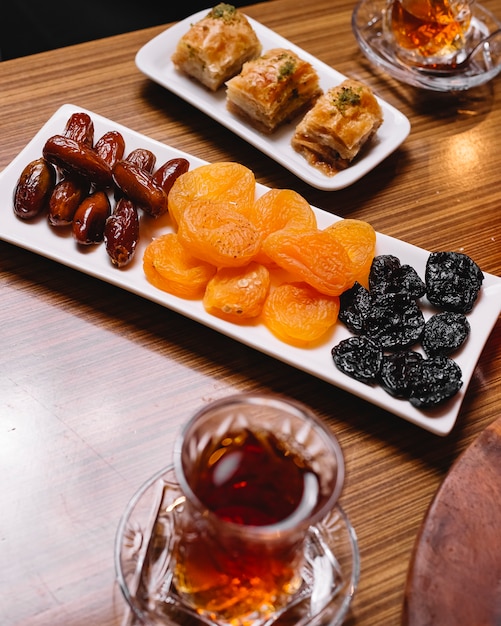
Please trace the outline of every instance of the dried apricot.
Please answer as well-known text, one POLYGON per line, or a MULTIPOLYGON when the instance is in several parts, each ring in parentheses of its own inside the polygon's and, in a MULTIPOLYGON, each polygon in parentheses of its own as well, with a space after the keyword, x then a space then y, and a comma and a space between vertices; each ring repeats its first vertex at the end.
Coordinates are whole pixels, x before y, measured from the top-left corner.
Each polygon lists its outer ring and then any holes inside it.
POLYGON ((143 258, 143 269, 147 278, 155 287, 172 294, 186 299, 202 297, 207 284, 216 271, 215 267, 192 256, 180 243, 175 233, 167 233, 151 241, 146 248, 143 258))
POLYGON ((186 208, 192 201, 200 199, 215 201, 225 201, 236 209, 254 203, 256 184, 254 172, 240 163, 223 161, 202 165, 186 172, 177 178, 169 192, 168 201, 168 210, 175 224, 178 224, 186 208))
POLYGON ((305 282, 292 282, 279 285, 271 291, 264 304, 262 316, 263 321, 270 331, 280 339, 290 344, 302 347, 320 339, 337 321, 339 310, 339 297, 322 294, 305 282))
POLYGON ((313 230, 302 232, 288 229, 284 229, 270 234, 263 242, 263 250, 278 266, 288 271, 298 280, 305 281, 322 293, 336 296, 353 286, 355 281, 352 261, 343 245, 328 233, 323 230, 313 230))
MULTIPOLYGON (((317 228, 316 216, 312 208, 305 198, 295 191, 290 189, 270 189, 253 202, 244 213, 256 227, 260 229, 264 237, 275 231, 285 228, 292 228, 300 230, 309 230, 317 228)), ((270 258, 261 250, 256 259, 261 262, 270 264, 270 258)))
POLYGON ((241 268, 220 268, 209 282, 206 289, 203 300, 204 307, 209 313, 230 321, 237 322, 250 319, 259 316, 270 287, 270 275, 268 269, 263 265, 253 262, 241 268))
POLYGON ((262 236, 259 230, 244 216, 236 211, 231 203, 202 200, 194 200, 185 209, 178 228, 178 236, 180 241, 191 254, 218 267, 242 267, 251 261, 260 249, 262 236))
POLYGON ((352 262, 355 280, 368 289, 368 279, 371 266, 375 254, 376 240, 376 233, 373 227, 369 223, 362 220, 352 219, 342 219, 329 226, 324 230, 335 236, 340 243, 344 246, 352 262))

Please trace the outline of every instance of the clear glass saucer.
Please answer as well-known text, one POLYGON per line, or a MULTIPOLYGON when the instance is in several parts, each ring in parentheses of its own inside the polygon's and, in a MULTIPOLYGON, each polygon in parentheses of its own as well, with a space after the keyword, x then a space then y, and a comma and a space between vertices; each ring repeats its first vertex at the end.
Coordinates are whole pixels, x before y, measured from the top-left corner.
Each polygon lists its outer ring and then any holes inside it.
MULTIPOLYGON (((400 81, 424 89, 442 92, 464 91, 485 84, 501 72, 501 50, 487 50, 483 54, 475 55, 475 62, 456 71, 441 74, 406 64, 396 56, 391 46, 383 37, 382 21, 386 0, 361 0, 356 6, 352 15, 352 29, 362 51, 371 63, 400 81)), ((501 28, 501 22, 490 12, 479 4, 474 3, 468 53, 489 36, 501 28)))
MULTIPOLYGON (((127 603, 128 614, 123 623, 151 626, 175 626, 179 624, 198 626, 221 626, 182 603, 172 583, 171 544, 175 530, 176 520, 183 505, 184 498, 177 483, 172 466, 168 466, 149 479, 130 500, 121 518, 117 531, 115 545, 115 566, 118 585, 127 603)), ((360 563, 356 533, 341 507, 337 506, 326 518, 310 529, 305 549, 306 563, 303 569, 303 585, 286 609, 265 621, 255 620, 261 626, 293 626, 315 626, 320 625, 341 626, 346 616, 359 581, 360 563)))

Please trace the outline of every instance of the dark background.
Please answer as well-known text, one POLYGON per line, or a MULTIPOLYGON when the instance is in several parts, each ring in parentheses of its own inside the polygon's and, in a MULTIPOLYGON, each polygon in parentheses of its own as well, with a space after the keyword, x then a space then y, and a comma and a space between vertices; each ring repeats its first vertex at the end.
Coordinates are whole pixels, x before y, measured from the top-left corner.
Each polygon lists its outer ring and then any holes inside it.
MULTIPOLYGON (((169 0, 158 1, 146 0, 83 0, 77 3, 61 0, 6 0, 10 6, 5 7, 0 18, 0 60, 5 60, 118 34, 180 20, 197 11, 214 6, 217 2, 212 3, 208 0, 169 0)), ((249 0, 236 0, 230 3, 238 7, 250 3, 249 0)))

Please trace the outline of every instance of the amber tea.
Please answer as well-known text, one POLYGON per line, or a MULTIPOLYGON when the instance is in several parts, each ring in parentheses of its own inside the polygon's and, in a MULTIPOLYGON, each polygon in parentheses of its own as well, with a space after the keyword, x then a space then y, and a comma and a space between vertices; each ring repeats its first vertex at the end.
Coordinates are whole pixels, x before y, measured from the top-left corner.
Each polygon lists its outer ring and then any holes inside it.
POLYGON ((196 432, 189 428, 184 436, 176 467, 181 487, 186 496, 185 510, 181 518, 178 540, 174 553, 174 583, 179 594, 189 605, 219 621, 246 619, 253 615, 267 616, 287 604, 302 585, 303 542, 308 526, 336 503, 343 477, 343 464, 334 438, 320 423, 290 412, 295 410, 282 401, 274 406, 260 404, 262 397, 238 397, 211 409, 211 415, 202 415, 196 432), (295 437, 301 432, 302 427, 302 442, 295 437))
POLYGON ((417 65, 432 66, 450 65, 462 61, 466 50, 471 20, 471 0, 389 0, 384 17, 384 29, 385 35, 395 48, 397 55, 406 61, 417 65))

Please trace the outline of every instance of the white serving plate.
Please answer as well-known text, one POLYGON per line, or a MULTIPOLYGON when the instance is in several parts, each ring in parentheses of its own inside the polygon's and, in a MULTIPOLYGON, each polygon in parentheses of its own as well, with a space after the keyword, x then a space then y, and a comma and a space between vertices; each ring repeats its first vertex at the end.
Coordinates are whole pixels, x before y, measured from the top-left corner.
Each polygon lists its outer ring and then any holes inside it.
MULTIPOLYGON (((208 314, 200 301, 184 300, 156 289, 145 278, 142 267, 142 258, 145 247, 153 237, 172 230, 168 215, 155 220, 144 215, 141 219, 141 239, 134 259, 130 265, 120 270, 111 265, 103 245, 86 247, 83 253, 71 236, 71 229, 57 229, 57 235, 44 216, 30 223, 17 218, 12 209, 13 191, 22 170, 31 161, 40 157, 44 143, 52 135, 61 133, 70 115, 80 110, 90 114, 94 122, 96 139, 109 129, 121 132, 126 142, 126 153, 137 147, 148 148, 156 154, 158 166, 171 158, 183 156, 189 160, 192 169, 206 162, 149 138, 101 116, 68 103, 59 108, 15 159, 0 174, 0 193, 2 212, 0 223, 0 238, 6 241, 122 288, 168 308, 251 347, 349 392, 437 435, 446 436, 453 428, 474 369, 487 339, 498 318, 501 308, 501 278, 486 273, 481 294, 473 311, 468 316, 471 327, 471 335, 462 349, 455 357, 463 372, 463 387, 452 400, 433 411, 419 411, 408 402, 394 398, 380 388, 368 386, 352 379, 337 370, 331 358, 331 347, 350 334, 341 323, 337 324, 325 341, 320 345, 306 349, 290 346, 275 338, 264 325, 257 323, 245 325, 231 323, 208 314)), ((404 263, 410 263, 423 277, 428 252, 399 240, 377 233, 376 254, 394 254, 404 263)), ((322 228, 341 218, 315 208, 318 224, 322 228)), ((261 196, 268 188, 258 183, 257 194, 261 196)))
MULTIPOLYGON (((348 168, 332 176, 328 176, 310 164, 292 148, 290 142, 297 122, 285 125, 270 136, 260 133, 226 110, 225 87, 214 93, 180 72, 172 65, 171 56, 179 40, 194 22, 202 18, 209 10, 203 10, 192 15, 172 26, 143 46, 136 55, 136 65, 141 72, 164 87, 173 92, 223 125, 276 161, 313 187, 323 190, 339 190, 356 182, 396 150, 410 133, 410 121, 393 106, 378 98, 384 114, 384 121, 370 145, 361 157, 348 168)), ((272 48, 281 47, 291 50, 314 67, 319 75, 321 87, 325 90, 343 81, 347 77, 253 19, 248 18, 262 44, 263 52, 272 48)))

